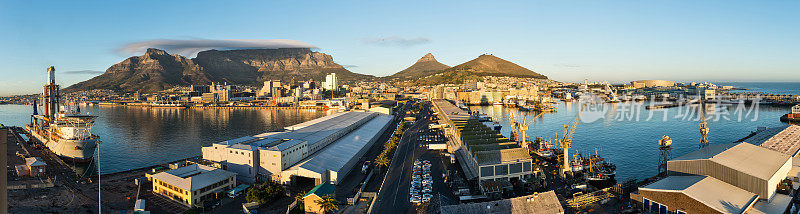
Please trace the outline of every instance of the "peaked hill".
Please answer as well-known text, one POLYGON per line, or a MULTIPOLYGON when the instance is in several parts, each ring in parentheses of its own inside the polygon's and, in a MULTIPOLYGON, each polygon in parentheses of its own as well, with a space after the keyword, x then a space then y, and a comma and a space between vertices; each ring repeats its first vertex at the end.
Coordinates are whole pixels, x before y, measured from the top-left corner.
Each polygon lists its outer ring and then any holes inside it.
POLYGON ((485 76, 502 76, 526 78, 548 79, 545 75, 540 74, 511 62, 492 55, 483 54, 477 58, 442 71, 437 74, 428 76, 417 81, 417 83, 424 84, 459 84, 468 79, 474 79, 485 76))
POLYGON ((431 75, 451 67, 437 61, 431 53, 428 53, 415 62, 416 63, 405 69, 388 77, 389 78, 411 79, 415 79, 431 75))

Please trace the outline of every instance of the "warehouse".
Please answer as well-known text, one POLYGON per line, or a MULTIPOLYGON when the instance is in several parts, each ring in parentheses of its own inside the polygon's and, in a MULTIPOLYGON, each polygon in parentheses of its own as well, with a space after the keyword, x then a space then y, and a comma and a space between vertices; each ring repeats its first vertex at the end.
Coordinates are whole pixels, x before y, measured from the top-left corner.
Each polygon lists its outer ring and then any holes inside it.
POLYGON ((476 179, 481 186, 503 186, 511 181, 528 179, 536 175, 532 165, 533 160, 528 149, 519 145, 517 142, 513 142, 485 124, 480 122, 468 113, 445 100, 433 100, 434 110, 441 116, 442 124, 447 124, 445 131, 448 141, 448 152, 454 153, 468 179, 476 179))
POLYGON ((755 204, 758 196, 754 194, 709 176, 671 176, 640 188, 639 189, 637 198, 643 203, 643 208, 664 213, 667 211, 675 213, 743 213, 755 204))
POLYGON ((338 178, 347 175, 355 166, 368 149, 373 145, 389 126, 392 117, 388 115, 380 115, 371 120, 359 128, 351 132, 328 146, 316 154, 288 169, 283 171, 281 176, 283 184, 290 182, 292 178, 301 177, 313 179, 315 185, 326 183, 338 184, 340 180, 338 178))
POLYGON ((792 166, 790 156, 772 150, 746 143, 735 143, 731 144, 711 145, 672 160, 668 161, 667 168, 671 175, 691 174, 692 175, 708 175, 725 182, 754 193, 758 195, 760 199, 769 199, 775 192, 778 184, 781 180, 785 179, 792 166))
POLYGON ((792 159, 789 155, 773 150, 747 143, 732 143, 730 144, 710 145, 667 162, 667 168, 669 176, 646 186, 639 188, 637 192, 631 194, 631 199, 639 203, 643 209, 659 213, 763 213, 782 212, 789 206, 792 196, 777 192, 779 185, 789 174, 793 170, 792 159))
POLYGON ((477 203, 471 203, 440 206, 440 213, 445 214, 483 214, 487 213, 500 214, 554 214, 565 213, 558 197, 553 190, 547 192, 537 193, 530 195, 493 201, 477 203))
POLYGON ((380 115, 379 113, 350 111, 337 113, 288 127, 282 132, 269 132, 256 135, 243 137, 221 142, 202 148, 203 159, 219 163, 225 169, 237 173, 242 181, 251 183, 259 180, 266 179, 277 181, 288 181, 289 178, 281 178, 282 172, 314 156, 342 138, 353 132, 380 115))
POLYGON ((636 81, 632 81, 631 84, 634 88, 642 88, 661 87, 671 87, 675 85, 675 81, 661 80, 640 80, 636 81))

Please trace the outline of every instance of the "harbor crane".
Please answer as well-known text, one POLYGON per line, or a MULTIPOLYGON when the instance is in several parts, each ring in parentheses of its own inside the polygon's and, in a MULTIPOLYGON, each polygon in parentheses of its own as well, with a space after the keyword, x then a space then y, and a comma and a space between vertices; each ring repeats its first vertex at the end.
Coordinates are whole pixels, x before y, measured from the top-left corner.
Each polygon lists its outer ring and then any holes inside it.
POLYGON ((529 124, 539 117, 543 115, 544 112, 539 112, 538 114, 533 117, 529 122, 527 119, 529 114, 525 113, 524 114, 524 115, 522 123, 518 123, 517 127, 518 131, 520 134, 520 140, 519 138, 520 145, 524 148, 528 148, 529 143, 528 145, 526 133, 527 129, 528 131, 529 124))
POLYGON ((607 94, 609 95, 608 100, 609 103, 614 103, 619 102, 619 100, 617 96, 615 91, 611 88, 609 83, 607 82, 605 82, 605 89, 607 94))
POLYGON ((562 139, 559 143, 563 151, 563 158, 562 175, 567 174, 565 173, 572 170, 570 164, 568 151, 571 147, 571 143, 578 124, 580 120, 580 111, 576 117, 571 126, 567 124, 564 125, 564 134, 562 135, 562 139))
POLYGON ((699 113, 701 114, 701 120, 699 125, 700 127, 700 132, 701 136, 699 144, 699 149, 703 148, 709 144, 709 140, 707 135, 709 131, 705 116, 705 105, 702 98, 700 98, 700 107, 701 109, 699 113))
POLYGON ((512 127, 511 132, 511 140, 513 141, 517 141, 518 137, 519 139, 518 127, 518 122, 516 121, 514 112, 510 112, 510 126, 512 127))

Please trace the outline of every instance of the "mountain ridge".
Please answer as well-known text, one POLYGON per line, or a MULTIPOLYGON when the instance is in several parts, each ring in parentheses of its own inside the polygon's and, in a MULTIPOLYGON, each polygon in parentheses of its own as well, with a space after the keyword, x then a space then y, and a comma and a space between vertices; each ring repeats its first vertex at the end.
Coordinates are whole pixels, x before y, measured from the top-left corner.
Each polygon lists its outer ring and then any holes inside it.
POLYGON ((105 73, 87 80, 69 86, 64 90, 71 91, 98 89, 108 89, 124 92, 132 92, 136 91, 149 92, 162 90, 177 86, 186 86, 194 84, 209 84, 217 81, 235 84, 260 85, 263 81, 277 79, 284 81, 313 79, 317 81, 324 80, 325 75, 335 72, 341 81, 366 80, 374 79, 374 76, 354 73, 334 62, 332 56, 305 48, 251 49, 229 50, 210 50, 199 52, 196 58, 190 59, 177 54, 169 54, 165 51, 153 48, 149 48, 143 55, 130 57, 108 68, 105 73))

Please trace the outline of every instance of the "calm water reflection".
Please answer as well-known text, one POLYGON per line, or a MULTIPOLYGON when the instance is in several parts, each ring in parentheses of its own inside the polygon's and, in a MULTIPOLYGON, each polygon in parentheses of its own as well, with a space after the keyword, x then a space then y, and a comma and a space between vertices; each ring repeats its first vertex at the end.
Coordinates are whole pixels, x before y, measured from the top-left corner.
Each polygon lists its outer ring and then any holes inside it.
MULTIPOLYGON (((697 118, 686 119, 681 115, 693 110, 691 106, 666 109, 666 111, 653 111, 651 120, 646 120, 650 115, 651 111, 643 108, 647 103, 635 105, 631 103, 618 103, 614 104, 603 104, 608 110, 602 114, 602 118, 590 123, 580 123, 575 133, 570 153, 574 155, 578 151, 585 153, 598 151, 600 155, 610 160, 617 165, 617 180, 623 180, 627 178, 643 178, 652 176, 656 173, 659 154, 657 142, 664 135, 670 136, 673 140, 672 157, 677 157, 697 149, 700 137, 699 127, 697 118), (632 121, 628 119, 631 112, 639 112, 639 121, 635 120, 635 113, 632 121), (667 120, 662 120, 666 112, 667 120), (620 116, 625 116, 623 120, 619 120, 620 116)), ((755 111, 741 121, 736 120, 736 115, 730 115, 733 120, 727 120, 722 117, 727 113, 734 114, 736 107, 709 107, 709 118, 708 125, 710 129, 709 138, 711 144, 731 143, 746 136, 760 126, 773 127, 786 125, 779 121, 779 117, 788 112, 789 108, 760 106, 757 119, 752 121, 755 111)), ((575 102, 567 103, 561 102, 557 105, 558 112, 545 114, 534 122, 529 128, 527 135, 532 139, 537 136, 542 136, 546 138, 554 138, 563 134, 563 126, 574 120, 579 110, 579 104, 575 102)), ((496 106, 476 106, 472 108, 500 120, 503 125, 502 133, 506 136, 510 134, 509 119, 510 112, 514 112, 518 121, 522 121, 519 110, 496 106)))
MULTIPOLYGON (((152 108, 113 106, 82 106, 82 111, 99 116, 93 129, 93 133, 101 136, 101 167, 103 174, 148 166, 200 155, 200 148, 224 140, 276 130, 291 125, 314 119, 330 113, 322 110, 286 110, 264 109, 184 109, 152 108)), ((0 122, 8 125, 23 126, 27 121, 31 106, 5 105, 0 107, 0 122)))

